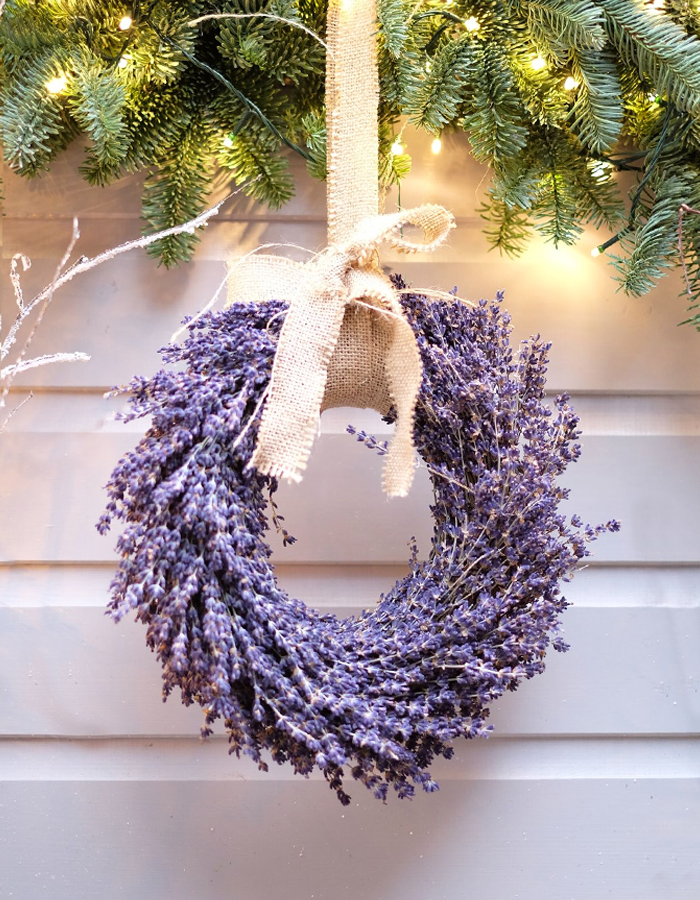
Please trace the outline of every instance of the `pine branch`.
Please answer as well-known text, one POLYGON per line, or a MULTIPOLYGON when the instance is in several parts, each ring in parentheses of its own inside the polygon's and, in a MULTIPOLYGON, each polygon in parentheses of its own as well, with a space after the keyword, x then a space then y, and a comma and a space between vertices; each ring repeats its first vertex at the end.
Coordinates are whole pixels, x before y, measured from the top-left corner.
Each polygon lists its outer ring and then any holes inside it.
POLYGON ((577 155, 575 149, 559 131, 545 130, 542 135, 541 175, 538 187, 538 194, 533 210, 536 229, 557 248, 560 244, 573 244, 583 230, 578 217, 577 198, 569 174, 577 155))
POLYGON ((531 0, 525 4, 528 27, 534 43, 560 64, 564 64, 569 50, 586 51, 600 51, 606 44, 605 18, 601 8, 587 0, 531 0))
POLYGON ((319 112, 312 112, 300 119, 305 138, 306 145, 309 150, 309 158, 307 165, 310 175, 320 180, 325 180, 327 172, 327 131, 324 117, 319 112))
MULTIPOLYGON (((212 169, 212 137, 208 129, 201 119, 193 119, 186 127, 159 168, 146 182, 143 197, 143 216, 151 231, 160 231, 196 217, 205 208, 211 187, 212 169)), ((150 246, 148 251, 150 255, 156 256, 167 267, 189 259, 199 239, 198 233, 185 231, 167 237, 150 246)))
POLYGON ((72 92, 68 99, 68 106, 77 124, 91 139, 92 143, 87 160, 81 170, 90 183, 105 184, 118 174, 129 148, 129 134, 124 119, 124 110, 126 99, 125 91, 114 70, 104 70, 88 60, 72 79, 72 92))
POLYGON ((522 254, 532 233, 532 224, 528 212, 520 207, 508 204, 499 199, 493 199, 488 205, 484 205, 480 211, 481 217, 490 224, 484 229, 488 241, 491 245, 491 249, 497 249, 501 252, 511 257, 516 257, 522 254))
POLYGON ((678 217, 678 253, 681 264, 685 286, 685 296, 689 301, 688 310, 692 315, 681 324, 693 324, 700 332, 700 210, 685 203, 680 206, 678 217))
POLYGON ((378 17, 385 46, 394 59, 400 58, 409 37, 409 26, 408 17, 410 13, 410 6, 403 0, 378 0, 377 7, 378 17))
POLYGON ((623 110, 620 103, 621 88, 614 55, 609 49, 596 53, 585 51, 571 51, 571 74, 579 84, 576 100, 571 110, 570 117, 571 129, 585 147, 595 154, 605 153, 611 150, 620 137, 623 124, 623 110))
POLYGON ((616 256, 610 257, 618 274, 617 279, 624 291, 633 296, 640 296, 650 290, 675 261, 677 250, 677 230, 679 210, 693 189, 686 175, 665 171, 655 179, 653 204, 643 207, 640 216, 642 220, 629 236, 622 236, 621 247, 628 252, 628 256, 616 256))
POLYGON ((278 148, 273 138, 261 131, 251 128, 241 132, 234 140, 231 147, 219 152, 219 159, 222 165, 231 171, 236 184, 244 184, 244 192, 258 201, 263 201, 273 208, 279 208, 293 196, 293 184, 286 159, 275 155, 278 148))
POLYGON ((517 95, 504 51, 496 47, 486 47, 472 55, 473 69, 470 74, 471 97, 465 104, 462 126, 468 132, 474 155, 477 160, 498 166, 518 155, 526 143, 528 132, 525 120, 525 110, 517 95))
POLYGON ((606 227, 613 231, 622 225, 626 217, 625 208, 616 184, 611 178, 612 166, 604 167, 596 163, 587 163, 585 159, 578 158, 572 185, 577 209, 577 216, 582 222, 592 225, 596 228, 606 227))
POLYGON ((431 67, 410 106, 405 109, 414 125, 436 133, 457 116, 463 101, 462 87, 465 82, 470 81, 476 52, 475 41, 468 35, 454 41, 445 41, 440 47, 431 61, 431 67))
POLYGON ((676 107, 692 114, 700 113, 700 40, 694 35, 690 35, 670 19, 637 0, 598 0, 606 14, 610 36, 624 62, 637 70, 642 80, 648 83, 661 95, 672 101, 676 107))
POLYGON ((33 176, 47 168, 56 154, 66 147, 77 132, 72 126, 65 112, 63 98, 51 95, 46 89, 46 84, 64 70, 66 58, 62 48, 42 52, 30 65, 24 67, 6 87, 3 98, 0 125, 2 131, 5 160, 10 167, 22 174, 33 176))

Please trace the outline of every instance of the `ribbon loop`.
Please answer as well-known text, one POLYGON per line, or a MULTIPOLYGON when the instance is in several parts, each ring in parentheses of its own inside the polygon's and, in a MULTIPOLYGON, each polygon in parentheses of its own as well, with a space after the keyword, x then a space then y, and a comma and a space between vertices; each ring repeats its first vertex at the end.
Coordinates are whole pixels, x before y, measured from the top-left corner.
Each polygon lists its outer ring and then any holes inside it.
POLYGON ((364 218, 357 226, 348 244, 348 250, 352 255, 366 253, 369 249, 376 250, 383 243, 387 243, 405 253, 431 252, 443 243, 454 226, 454 216, 443 207, 435 204, 425 204, 416 208, 364 218), (424 240, 420 241, 412 240, 403 235, 402 230, 407 225, 415 226, 423 232, 424 240))

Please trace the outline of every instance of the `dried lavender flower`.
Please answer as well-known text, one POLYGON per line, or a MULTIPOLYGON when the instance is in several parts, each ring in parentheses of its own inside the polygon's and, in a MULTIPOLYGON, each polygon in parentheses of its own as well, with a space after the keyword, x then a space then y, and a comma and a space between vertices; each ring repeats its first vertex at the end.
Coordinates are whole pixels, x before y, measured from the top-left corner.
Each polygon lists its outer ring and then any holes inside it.
MULTIPOLYGON (((423 561, 414 547, 409 572, 370 610, 345 619, 323 614, 288 596, 277 584, 266 539, 267 497, 277 484, 248 467, 286 304, 236 305, 193 321, 184 344, 161 350, 166 367, 151 378, 132 380, 129 419, 150 415, 153 423, 139 445, 119 462, 107 486, 110 501, 98 527, 104 534, 114 518, 127 524, 116 544, 121 557, 107 612, 117 621, 130 610, 147 625, 146 640, 163 665, 164 698, 179 687, 183 702, 204 707, 204 737, 217 719, 223 719, 232 752, 248 754, 265 770, 264 751, 304 776, 318 766, 343 804, 350 802, 343 784, 348 772, 383 800, 391 786, 401 797, 438 789, 428 770, 435 756, 451 757, 454 739, 486 734, 490 703, 544 669, 547 648, 567 649, 559 634, 559 616, 567 605, 558 583, 569 578, 599 532, 618 529, 615 521, 595 529, 564 517, 558 509, 567 492, 556 480, 579 455, 578 420, 565 396, 557 397, 552 411, 543 403, 548 346, 538 339, 524 343, 516 357, 509 344, 509 319, 497 303, 482 302, 477 308, 407 294, 403 305, 417 337, 425 373, 415 423, 416 446, 430 473, 434 490, 432 547, 423 561)), ((355 437, 381 454, 385 445, 361 431, 355 437)), ((274 504, 271 519, 280 529, 282 518, 274 504)))

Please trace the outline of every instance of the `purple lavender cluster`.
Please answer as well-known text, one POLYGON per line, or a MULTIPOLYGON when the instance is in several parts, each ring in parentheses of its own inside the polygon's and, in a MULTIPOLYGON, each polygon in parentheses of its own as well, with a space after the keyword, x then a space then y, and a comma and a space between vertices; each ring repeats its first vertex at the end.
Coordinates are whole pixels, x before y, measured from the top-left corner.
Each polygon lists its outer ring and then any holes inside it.
MULTIPOLYGON (((360 617, 324 615, 289 596, 277 586, 266 538, 268 496, 276 482, 248 468, 285 304, 238 305, 194 321, 184 344, 161 351, 167 367, 151 378, 132 381, 129 419, 151 415, 152 425, 139 445, 118 464, 107 487, 110 502, 97 528, 104 534, 114 518, 126 523, 117 543, 121 558, 108 611, 116 621, 130 610, 147 625, 147 642, 163 665, 164 699, 178 686, 185 704, 199 703, 205 712, 204 737, 217 719, 223 719, 232 752, 248 754, 265 770, 265 755, 305 776, 318 766, 343 804, 350 802, 343 783, 348 773, 384 800, 391 786, 402 797, 438 789, 428 770, 435 756, 451 757, 454 739, 485 734, 491 701, 543 670, 546 648, 567 649, 558 634, 559 616, 568 604, 559 592, 600 531, 618 528, 615 522, 593 529, 557 511, 567 492, 556 483, 566 466, 579 456, 577 419, 565 396, 555 399, 553 412, 543 403, 548 346, 536 338, 514 355, 509 344, 509 319, 497 303, 472 307, 408 295, 404 306, 419 343, 425 374, 415 424, 416 445, 432 477, 434 533, 426 560, 413 548, 409 574, 360 617)), ((383 446, 363 433, 357 436, 382 453, 383 446)))

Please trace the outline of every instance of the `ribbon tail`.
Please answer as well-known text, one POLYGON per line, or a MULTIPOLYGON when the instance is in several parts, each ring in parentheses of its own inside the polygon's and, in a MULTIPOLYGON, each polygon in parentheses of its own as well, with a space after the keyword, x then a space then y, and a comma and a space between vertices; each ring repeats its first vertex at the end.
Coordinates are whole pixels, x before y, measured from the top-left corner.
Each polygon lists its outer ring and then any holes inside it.
POLYGON ((389 496, 405 496, 409 491, 413 481, 415 467, 414 444, 413 435, 415 410, 422 379, 422 365, 413 330, 407 320, 402 318, 395 321, 393 338, 386 359, 386 372, 388 384, 397 415, 394 435, 389 445, 383 473, 383 488, 389 496))
POLYGON ((383 489, 388 496, 405 496, 411 487, 415 469, 413 431, 415 408, 422 380, 422 365, 414 331, 405 317, 400 301, 393 287, 378 269, 355 269, 350 272, 350 302, 371 303, 375 314, 383 324, 383 332, 387 339, 383 343, 385 383, 397 416, 394 434, 389 444, 383 472, 383 489))
POLYGON ((317 426, 326 386, 328 365, 337 343, 344 314, 345 300, 335 272, 325 270, 320 277, 308 278, 298 291, 286 314, 273 364, 267 399, 260 424, 255 450, 250 462, 261 474, 300 481, 317 433, 317 426))

